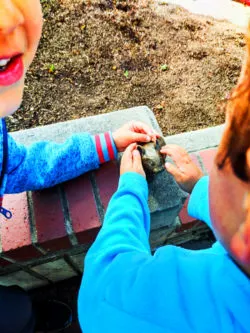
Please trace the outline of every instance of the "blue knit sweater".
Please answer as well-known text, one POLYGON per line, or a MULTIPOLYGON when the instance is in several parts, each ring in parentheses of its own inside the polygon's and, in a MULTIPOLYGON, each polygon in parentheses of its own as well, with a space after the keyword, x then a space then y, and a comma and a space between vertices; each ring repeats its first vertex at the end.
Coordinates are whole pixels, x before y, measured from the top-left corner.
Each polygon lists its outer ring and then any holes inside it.
MULTIPOLYGON (((212 248, 205 250, 193 251, 174 246, 161 247, 152 256, 149 245, 150 217, 147 203, 148 191, 147 183, 143 177, 135 173, 127 173, 120 177, 119 187, 109 205, 103 226, 96 240, 88 252, 85 261, 85 268, 78 301, 78 311, 81 328, 84 333, 223 333, 250 333, 250 282, 247 276, 235 265, 221 245, 217 243, 212 248)), ((209 213, 208 186, 209 181, 208 177, 204 177, 196 185, 193 191, 189 205, 189 212, 195 217, 203 220, 211 226, 209 213)))
MULTIPOLYGON (((6 133, 4 120, 0 120, 0 170, 2 170, 4 158, 7 162, 3 179, 0 185, 0 198, 5 194, 13 193, 17 193, 30 190, 36 190, 50 187, 78 176, 90 170, 98 168, 100 164, 100 157, 97 152, 95 141, 96 136, 92 136, 86 133, 75 134, 70 137, 63 143, 56 143, 47 141, 35 143, 29 146, 20 145, 15 142, 11 135, 6 133), (4 149, 4 137, 7 137, 7 148, 4 149)), ((103 134, 98 135, 100 151, 103 155, 103 162, 110 160, 109 155, 108 148, 103 134)), ((114 155, 116 157, 117 151, 111 133, 106 133, 110 138, 114 155)))

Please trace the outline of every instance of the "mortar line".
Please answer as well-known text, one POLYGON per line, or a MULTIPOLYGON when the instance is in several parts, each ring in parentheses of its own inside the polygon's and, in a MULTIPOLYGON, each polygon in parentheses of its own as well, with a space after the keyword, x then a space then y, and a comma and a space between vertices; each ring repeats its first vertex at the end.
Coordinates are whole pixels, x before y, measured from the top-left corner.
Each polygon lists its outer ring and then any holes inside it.
POLYGON ((212 146, 202 147, 203 148, 196 150, 198 149, 192 150, 188 150, 189 155, 191 153, 197 153, 204 150, 215 149, 213 148, 218 148, 218 145, 216 145, 212 146))
POLYGON ((89 173, 89 177, 92 187, 92 189, 96 206, 100 222, 103 224, 105 212, 100 196, 100 193, 97 185, 96 180, 94 173, 95 172, 91 172, 89 173))
POLYGON ((78 241, 73 229, 71 217, 70 218, 69 206, 65 191, 63 185, 57 187, 58 191, 60 200, 63 213, 64 217, 64 222, 65 228, 71 244, 72 246, 76 246, 78 245, 78 241))
POLYGON ((64 257, 63 257, 67 264, 76 272, 78 276, 82 275, 82 274, 80 270, 73 260, 72 260, 68 254, 65 254, 64 257))
POLYGON ((20 269, 24 271, 32 276, 33 276, 41 280, 43 280, 49 283, 50 284, 54 284, 52 283, 54 282, 49 279, 38 273, 22 264, 21 263, 14 260, 10 258, 3 255, 2 254, 2 258, 3 258, 9 262, 20 268, 20 269))
POLYGON ((208 173, 206 169, 205 168, 204 164, 203 164, 201 156, 197 153, 195 153, 195 155, 203 172, 206 176, 208 173))
POLYGON ((43 249, 38 245, 36 225, 34 209, 33 201, 32 197, 32 193, 33 192, 29 191, 27 193, 26 191, 28 206, 29 224, 30 227, 31 239, 33 247, 39 252, 46 256, 47 252, 47 251, 43 249))

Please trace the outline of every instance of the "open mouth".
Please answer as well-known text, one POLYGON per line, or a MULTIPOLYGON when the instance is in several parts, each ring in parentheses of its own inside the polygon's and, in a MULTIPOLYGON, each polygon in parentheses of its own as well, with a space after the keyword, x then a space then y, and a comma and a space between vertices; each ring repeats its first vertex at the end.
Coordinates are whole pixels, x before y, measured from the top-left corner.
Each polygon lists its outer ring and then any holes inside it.
POLYGON ((21 53, 10 58, 4 58, 0 59, 0 86, 8 86, 13 84, 20 80, 24 73, 24 66, 21 53))

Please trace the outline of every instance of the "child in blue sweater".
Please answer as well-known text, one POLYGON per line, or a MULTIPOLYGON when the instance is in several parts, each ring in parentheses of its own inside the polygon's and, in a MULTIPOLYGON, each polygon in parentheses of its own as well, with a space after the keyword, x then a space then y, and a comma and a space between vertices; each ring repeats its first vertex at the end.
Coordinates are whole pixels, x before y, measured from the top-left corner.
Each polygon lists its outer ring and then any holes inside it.
POLYGON ((78 301, 78 311, 81 328, 84 333, 202 333, 250 333, 250 151, 250 41, 248 37, 248 52, 246 64, 243 68, 239 83, 231 95, 227 108, 227 116, 225 130, 210 176, 204 176, 183 148, 173 145, 168 145, 162 148, 162 153, 171 157, 175 164, 166 164, 167 171, 171 173, 182 188, 191 194, 188 210, 190 215, 207 223, 213 230, 218 240, 212 248, 196 251, 168 245, 160 248, 152 255, 149 247, 150 216, 148 205, 148 188, 140 157, 135 144, 130 145, 124 153, 121 165, 121 175, 118 188, 109 205, 103 226, 96 240, 88 252, 85 261, 85 268, 78 301))
MULTIPOLYGON (((21 104, 24 87, 25 75, 35 55, 42 32, 42 13, 40 0, 0 0, 0 138, 0 212, 7 218, 11 218, 11 212, 2 207, 4 193, 16 193, 30 190, 34 190, 52 186, 78 176, 90 170, 98 168, 100 164, 116 158, 117 151, 123 151, 129 144, 139 141, 145 142, 150 141, 156 137, 151 128, 145 124, 133 121, 125 125, 113 133, 109 132, 93 136, 86 133, 75 134, 62 144, 58 144, 51 142, 39 142, 27 147, 16 143, 11 136, 7 134, 4 118, 17 110, 21 104)), ((25 293, 18 288, 5 288, 0 286, 0 333, 34 332, 34 321, 30 301, 25 293)), ((49 326, 47 326, 47 332, 49 332, 49 326)))

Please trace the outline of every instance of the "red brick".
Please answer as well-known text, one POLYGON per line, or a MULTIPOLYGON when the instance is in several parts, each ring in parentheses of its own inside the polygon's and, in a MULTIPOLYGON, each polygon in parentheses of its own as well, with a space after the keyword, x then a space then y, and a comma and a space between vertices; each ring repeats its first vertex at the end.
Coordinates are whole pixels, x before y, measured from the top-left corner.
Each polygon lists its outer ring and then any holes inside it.
POLYGON ((72 222, 72 226, 75 233, 79 242, 84 244, 92 242, 95 238, 99 230, 101 225, 99 219, 94 198, 92 187, 88 174, 86 174, 81 176, 66 183, 64 186, 65 191, 68 202, 70 215, 72 222))
POLYGON ((204 166, 207 172, 210 173, 212 168, 213 164, 217 151, 217 149, 207 149, 209 150, 204 150, 199 152, 199 154, 202 160, 204 166))
POLYGON ((57 187, 53 187, 55 188, 46 189, 42 191, 33 192, 32 196, 34 208, 35 221, 37 233, 37 241, 41 247, 42 247, 47 251, 55 251, 68 248, 71 246, 66 230, 64 220, 64 216, 57 187))
POLYGON ((106 209, 110 200, 111 197, 117 189, 118 185, 119 177, 119 170, 118 165, 116 161, 111 161, 113 162, 106 163, 101 166, 101 168, 96 171, 96 180, 100 195, 100 196, 104 209, 106 209))
POLYGON ((190 223, 196 220, 192 217, 188 215, 187 208, 189 200, 189 197, 188 197, 185 202, 182 209, 179 214, 179 218, 180 218, 182 224, 185 224, 190 223))
POLYGON ((193 153, 191 153, 190 156, 194 163, 200 168, 201 168, 201 167, 198 160, 197 156, 193 153))
POLYGON ((0 229, 2 247, 2 251, 6 254, 11 258, 17 260, 26 260, 30 259, 34 257, 40 256, 40 253, 33 247, 32 242, 29 220, 28 207, 27 196, 25 192, 24 193, 12 195, 4 195, 3 206, 12 212, 12 217, 9 221, 2 216, 1 217, 3 220, 1 224, 1 231, 0 229))

